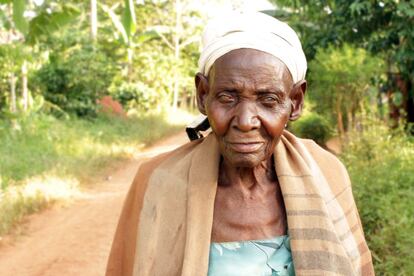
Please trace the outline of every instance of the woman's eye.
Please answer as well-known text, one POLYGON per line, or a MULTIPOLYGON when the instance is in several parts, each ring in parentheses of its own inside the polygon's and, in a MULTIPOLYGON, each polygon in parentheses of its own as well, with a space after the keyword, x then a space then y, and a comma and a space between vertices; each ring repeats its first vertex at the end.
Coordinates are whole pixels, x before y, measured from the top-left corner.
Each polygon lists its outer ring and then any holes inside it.
POLYGON ((221 103, 231 103, 235 101, 233 100, 235 100, 233 96, 225 94, 223 94, 219 96, 218 99, 221 103))
POLYGON ((269 96, 265 96, 267 97, 263 97, 261 100, 262 103, 266 105, 274 105, 278 103, 278 99, 275 97, 269 96))

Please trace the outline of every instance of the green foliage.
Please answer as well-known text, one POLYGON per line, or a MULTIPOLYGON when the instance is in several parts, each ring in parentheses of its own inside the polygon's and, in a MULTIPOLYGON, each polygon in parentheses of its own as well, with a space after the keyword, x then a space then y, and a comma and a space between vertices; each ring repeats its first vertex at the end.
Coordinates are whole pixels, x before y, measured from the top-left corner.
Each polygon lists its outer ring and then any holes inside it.
POLYGON ((21 79, 19 79, 21 72, 21 67, 24 61, 29 61, 36 56, 32 56, 25 45, 21 43, 17 43, 11 44, 0 45, 0 112, 7 110, 10 104, 11 79, 13 75, 15 82, 15 91, 17 95, 21 94, 21 79))
POLYGON ((137 29, 137 23, 136 19, 135 6, 132 0, 124 0, 124 6, 122 12, 121 18, 117 15, 113 8, 108 6, 103 3, 98 3, 102 9, 110 19, 116 31, 121 34, 123 43, 127 44, 131 47, 134 42, 133 38, 136 33, 137 29))
POLYGON ((376 1, 363 0, 353 1, 325 1, 273 0, 286 14, 285 19, 299 28, 300 33, 304 35, 305 49, 308 56, 312 59, 318 48, 324 48, 331 44, 340 46, 344 43, 352 43, 359 47, 363 47, 374 54, 384 53, 389 57, 392 64, 397 66, 402 73, 407 74, 412 73, 414 69, 412 65, 414 60, 413 49, 413 44, 414 35, 411 24, 414 17, 414 1, 396 1, 392 0, 376 1))
POLYGON ((348 130, 355 128, 357 117, 361 112, 366 112, 368 107, 375 101, 376 95, 372 95, 372 90, 369 84, 383 72, 383 65, 381 60, 377 57, 373 57, 365 50, 345 44, 343 47, 339 48, 331 46, 326 49, 319 49, 314 60, 310 62, 309 67, 310 90, 309 97, 315 103, 315 109, 318 113, 323 114, 332 121, 336 121, 338 125, 338 131, 342 134, 346 125, 348 130))
POLYGON ((293 123, 289 128, 293 133, 299 137, 304 138, 311 139, 320 145, 324 146, 328 139, 332 137, 332 131, 328 121, 322 116, 313 112, 309 112, 303 116, 296 122, 293 123))
POLYGON ((5 110, 8 104, 10 87, 9 79, 13 71, 16 81, 17 102, 20 100, 22 83, 21 64, 24 60, 28 64, 30 93, 43 95, 47 102, 70 113, 74 113, 80 116, 95 116, 97 107, 96 99, 108 94, 110 86, 112 93, 121 95, 122 102, 128 105, 124 108, 137 107, 143 110, 149 109, 149 105, 157 107, 171 104, 174 92, 180 91, 185 101, 193 92, 193 78, 196 68, 198 49, 194 33, 199 33, 202 22, 198 13, 183 8, 191 5, 183 1, 181 17, 176 18, 176 6, 170 1, 158 1, 139 4, 132 0, 98 1, 99 29, 96 39, 90 39, 89 1, 45 1, 41 4, 19 0, 2 0, 5 5, 0 8, 0 31, 5 33, 4 38, 11 37, 6 44, 17 49, 19 44, 25 45, 27 55, 18 54, 16 60, 8 53, 1 72, 0 95, 0 109, 5 110), (9 8, 18 9, 28 29, 18 33, 15 28, 19 21, 13 18, 9 8), (176 19, 182 26, 176 28, 176 19), (131 100, 126 100, 126 94, 130 95, 131 100), (22 6, 16 2, 28 4, 22 6), (135 20, 138 13, 140 20, 135 20), (177 47, 174 41, 178 38, 177 47), (24 13, 31 15, 23 17, 24 13))
POLYGON ((387 66, 388 82, 384 82, 383 92, 387 92, 388 96, 394 92, 401 90, 401 86, 406 87, 405 96, 403 100, 403 107, 404 111, 400 114, 389 114, 394 118, 400 116, 410 123, 414 123, 414 93, 412 88, 414 80, 414 34, 412 26, 414 21, 414 1, 397 1, 393 0, 373 1, 369 0, 347 1, 334 0, 330 1, 317 0, 313 1, 297 0, 273 0, 286 15, 285 19, 294 26, 300 33, 308 59, 312 60, 318 49, 325 49, 330 45, 341 46, 345 43, 350 43, 356 47, 364 48, 376 56, 381 54, 387 66), (393 78, 397 74, 402 80, 396 83, 393 78))
POLYGON ((121 82, 114 82, 109 89, 110 94, 113 98, 121 103, 127 110, 131 109, 135 109, 139 111, 145 112, 151 110, 151 108, 155 106, 158 101, 159 97, 156 91, 144 83, 139 81, 131 83, 121 82))
POLYGON ((130 119, 111 117, 99 118, 88 120, 84 120, 73 118, 69 120, 56 119, 50 116, 32 114, 30 117, 24 117, 14 123, 16 127, 6 122, 0 122, 0 169, 3 180, 20 181, 29 177, 39 175, 50 170, 65 173, 76 173, 78 169, 97 168, 102 163, 106 163, 112 159, 116 159, 129 157, 129 151, 134 147, 138 148, 139 144, 148 144, 179 127, 169 125, 166 121, 164 115, 148 115, 130 119))
POLYGON ((37 82, 44 90, 45 99, 58 106, 69 113, 73 113, 79 116, 95 116, 98 108, 96 101, 103 96, 108 94, 108 88, 112 80, 116 73, 116 69, 111 59, 102 51, 92 46, 86 45, 80 49, 76 49, 69 53, 68 57, 51 56, 48 63, 44 64, 36 74, 33 81, 37 82))
POLYGON ((28 23, 24 17, 24 13, 26 10, 26 0, 13 0, 13 18, 15 25, 18 30, 24 34, 26 34, 28 30, 28 23))
MULTIPOLYGON (((56 3, 50 3, 46 1, 39 6, 30 10, 36 15, 30 20, 24 16, 25 12, 29 11, 28 7, 32 5, 26 0, 3 0, 2 3, 11 5, 13 10, 13 15, 12 17, 15 28, 22 33, 25 38, 25 41, 30 44, 34 44, 45 35, 49 35, 66 25, 73 22, 80 14, 80 13, 76 6, 63 2, 58 4, 56 3)), ((10 21, 6 18, 2 18, 6 21, 10 21)))
POLYGON ((9 100, 10 83, 10 79, 11 75, 15 73, 18 67, 17 68, 16 64, 19 60, 17 57, 19 53, 17 47, 6 45, 0 45, 0 110, 5 108, 9 100))
MULTIPOLYGON (((9 30, 10 29, 12 25, 12 21, 11 18, 9 18, 7 14, 4 10, 0 9, 0 28, 7 30, 9 30)), ((1 0, 0 0, 0 4, 1 2, 1 0)))
MULTIPOLYGON (((152 64, 147 62, 140 62, 140 66, 133 66, 142 70, 143 74, 146 75, 150 72, 157 72, 152 78, 156 83, 157 86, 163 86, 160 95, 166 96, 168 101, 174 104, 173 99, 174 93, 180 94, 180 97, 185 98, 192 94, 194 90, 194 76, 197 71, 197 62, 199 54, 199 40, 204 22, 200 13, 192 8, 190 1, 181 1, 181 5, 175 5, 174 1, 151 2, 153 3, 146 2, 145 5, 137 5, 136 9, 137 13, 141 15, 139 31, 155 31, 159 37, 139 47, 142 51, 141 54, 145 54, 153 60, 152 64), (181 12, 176 9, 181 9, 181 12)), ((142 60, 138 56, 136 60, 142 60)))
POLYGON ((113 33, 117 34, 115 33, 118 32, 121 34, 123 43, 127 44, 128 43, 130 38, 127 33, 125 28, 121 20, 117 14, 116 14, 112 8, 104 4, 100 4, 100 5, 102 9, 111 20, 114 28, 115 28, 116 32, 113 33))
POLYGON ((45 40, 55 32, 61 29, 69 24, 74 22, 80 15, 79 9, 75 6, 66 4, 60 7, 60 9, 50 13, 49 7, 45 7, 41 10, 40 10, 38 15, 30 21, 29 29, 27 36, 27 43, 34 44, 40 41, 45 40))
POLYGON ((408 275, 414 270, 413 255, 414 239, 412 233, 414 233, 414 204, 412 200, 414 196, 414 140, 402 131, 396 132, 390 132, 381 122, 375 121, 364 125, 364 132, 351 135, 350 143, 344 147, 345 151, 341 157, 347 166, 353 185, 353 189, 363 225, 366 239, 373 254, 373 260, 377 275, 408 275))
POLYGON ((136 30, 136 25, 135 6, 132 0, 124 0, 125 7, 123 12, 121 21, 126 33, 128 38, 135 34, 136 30))

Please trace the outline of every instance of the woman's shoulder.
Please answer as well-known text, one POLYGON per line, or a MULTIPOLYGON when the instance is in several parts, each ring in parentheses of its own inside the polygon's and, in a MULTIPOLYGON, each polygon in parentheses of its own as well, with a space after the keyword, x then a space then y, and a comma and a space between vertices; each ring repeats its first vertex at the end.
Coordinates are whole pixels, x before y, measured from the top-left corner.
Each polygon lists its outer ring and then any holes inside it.
POLYGON ((170 177, 175 178, 185 177, 186 171, 190 165, 192 156, 197 146, 204 140, 200 139, 198 140, 189 142, 184 144, 173 150, 161 153, 142 162, 138 169, 134 182, 136 181, 140 182, 140 180, 144 178, 149 179, 153 179, 156 175, 157 177, 162 174, 162 178, 170 177))
POLYGON ((196 148, 204 139, 200 139, 194 141, 188 142, 172 150, 164 152, 147 159, 143 161, 141 167, 149 167, 153 169, 164 165, 177 164, 182 160, 188 158, 191 154, 196 148))
POLYGON ((325 148, 324 148, 319 145, 314 141, 310 139, 296 138, 301 141, 304 146, 305 146, 312 156, 318 163, 321 162, 324 164, 327 164, 344 167, 342 163, 336 155, 325 148))
POLYGON ((345 182, 350 185, 348 173, 344 165, 337 156, 327 150, 323 148, 314 141, 309 139, 296 138, 304 145, 318 165, 324 175, 328 179, 335 179, 342 178, 345 182))

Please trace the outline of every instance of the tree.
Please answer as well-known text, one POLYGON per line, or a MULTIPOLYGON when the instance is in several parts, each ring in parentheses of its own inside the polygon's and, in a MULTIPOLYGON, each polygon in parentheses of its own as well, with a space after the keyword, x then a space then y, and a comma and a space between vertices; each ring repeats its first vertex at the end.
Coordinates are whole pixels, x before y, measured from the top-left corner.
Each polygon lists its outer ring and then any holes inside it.
MULTIPOLYGON (((183 89, 183 77, 186 73, 182 68, 190 68, 195 65, 189 66, 184 63, 189 60, 195 64, 194 55, 194 49, 191 48, 195 43, 199 41, 199 34, 201 31, 202 22, 201 17, 191 4, 190 6, 190 1, 180 0, 176 0, 173 2, 168 1, 161 5, 154 5, 152 8, 156 14, 158 14, 160 19, 164 19, 146 23, 147 29, 155 31, 161 39, 164 44, 171 52, 173 55, 174 70, 172 96, 172 106, 174 110, 178 107, 178 103, 180 91, 183 89), (169 16, 171 13, 175 17, 169 16)), ((193 76, 196 72, 191 72, 193 76)))
MULTIPOLYGON (((198 41, 198 35, 194 35, 199 31, 201 25, 198 14, 192 9, 187 1, 178 0, 174 1, 149 2, 144 4, 136 5, 137 13, 140 15, 138 23, 135 19, 135 9, 133 3, 129 4, 130 0, 126 0, 124 4, 124 10, 121 18, 115 13, 119 7, 116 3, 112 7, 101 3, 102 8, 111 19, 124 44, 127 48, 128 63, 128 79, 131 83, 133 74, 133 54, 140 55, 139 49, 143 49, 145 43, 151 41, 154 43, 150 46, 159 51, 158 55, 164 55, 172 67, 167 74, 172 74, 171 78, 172 82, 172 86, 165 85, 172 95, 171 105, 175 110, 178 105, 180 91, 182 91, 185 85, 182 77, 187 74, 186 70, 195 66, 189 65, 188 60, 195 64, 193 60, 193 50, 191 46, 198 41)), ((170 82, 164 77, 162 78, 165 83, 170 82)))
MULTIPOLYGON (((12 19, 11 21, 3 10, 3 20, 8 23, 3 25, 7 32, 14 33, 19 32, 19 35, 15 35, 13 40, 12 38, 5 43, 12 44, 22 44, 23 50, 28 49, 34 50, 30 47, 36 44, 42 37, 51 33, 74 20, 80 13, 71 5, 49 5, 49 3, 44 3, 39 6, 25 0, 1 0, 1 4, 7 4, 6 11, 8 7, 12 8, 12 19), (30 20, 23 15, 29 10, 34 15, 30 20)), ((29 104, 28 75, 28 55, 21 53, 16 60, 18 60, 22 57, 24 58, 21 63, 21 89, 23 105, 22 105, 23 111, 27 111, 29 104)), ((12 112, 16 112, 16 79, 14 71, 10 73, 10 86, 11 108, 12 112)))
POLYGON ((310 62, 309 67, 312 72, 310 75, 310 97, 316 104, 314 108, 318 111, 328 116, 335 115, 330 118, 336 122, 338 133, 343 137, 347 131, 357 128, 358 123, 358 115, 362 112, 371 104, 370 85, 371 79, 376 75, 382 72, 382 64, 381 59, 372 57, 366 50, 353 47, 345 43, 342 47, 337 47, 331 46, 325 49, 320 48, 317 52, 315 58, 310 62))
POLYGON ((388 73, 388 88, 392 90, 391 94, 401 92, 404 100, 400 106, 405 110, 407 122, 414 122, 414 34, 413 30, 414 20, 414 1, 398 1, 390 0, 376 1, 364 0, 346 1, 334 0, 326 1, 274 0, 286 17, 302 34, 308 58, 312 59, 319 47, 325 48, 330 44, 339 46, 347 42, 366 49, 373 53, 373 55, 383 54, 387 63, 388 73), (403 87, 406 91, 399 91, 403 87), (396 73, 399 77, 393 77, 396 73), (394 79, 400 79, 397 83, 394 79))
POLYGON ((97 4, 97 0, 90 0, 90 6, 91 4, 90 13, 91 31, 91 36, 92 40, 96 40, 98 29, 98 19, 97 4))
POLYGON ((133 0, 124 0, 124 5, 121 18, 116 14, 116 10, 119 6, 119 2, 111 6, 103 4, 100 5, 105 13, 108 15, 112 22, 114 27, 114 31, 118 32, 121 36, 122 45, 126 46, 127 51, 127 76, 129 81, 131 81, 133 68, 134 50, 143 43, 150 39, 154 38, 155 32, 143 32, 137 35, 137 23, 136 19, 135 6, 133 0))

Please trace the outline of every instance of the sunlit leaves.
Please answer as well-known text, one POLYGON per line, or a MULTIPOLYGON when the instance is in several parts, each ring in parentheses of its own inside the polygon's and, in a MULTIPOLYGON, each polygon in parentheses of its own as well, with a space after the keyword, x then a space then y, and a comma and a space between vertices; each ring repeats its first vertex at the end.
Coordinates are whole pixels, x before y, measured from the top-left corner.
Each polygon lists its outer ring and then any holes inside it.
POLYGON ((8 4, 13 2, 13 0, 0 0, 0 4, 8 4))
POLYGON ((125 0, 125 5, 121 21, 126 33, 128 38, 130 38, 135 34, 136 30, 136 18, 134 5, 134 1, 132 0, 125 0))
POLYGON ((26 8, 26 0, 13 0, 13 18, 15 25, 18 30, 24 34, 28 33, 28 29, 29 25, 27 21, 24 17, 24 15, 26 8))
POLYGON ((100 4, 100 6, 104 12, 108 15, 111 20, 112 23, 118 33, 121 34, 122 39, 124 43, 128 43, 129 42, 129 38, 127 33, 120 19, 113 9, 104 4, 100 4))
POLYGON ((117 5, 110 7, 102 3, 98 3, 102 9, 108 16, 110 18, 115 29, 121 36, 124 43, 130 44, 132 38, 135 34, 137 29, 137 25, 134 4, 134 0, 124 0, 124 6, 123 11, 121 17, 116 14, 115 9, 117 5))
MULTIPOLYGON (((25 40, 31 44, 35 43, 44 36, 49 34, 70 23, 80 15, 80 12, 75 5, 67 4, 58 5, 59 9, 54 10, 47 6, 37 10, 30 9, 27 4, 27 0, 0 0, 0 3, 12 5, 13 15, 12 17, 15 28, 25 36, 25 40), (24 16, 29 11, 35 16, 30 20, 24 16)), ((4 27, 9 30, 10 25, 7 16, 1 10, 0 17, 4 27)))
POLYGON ((412 18, 413 16, 414 18, 414 2, 412 1, 406 1, 408 2, 403 2, 399 3, 397 8, 399 12, 400 12, 404 15, 412 18))
POLYGON ((8 17, 4 11, 2 10, 0 10, 0 27, 4 27, 7 31, 8 30, 11 28, 12 24, 11 24, 12 22, 8 17))
MULTIPOLYGON (((325 49, 319 49, 314 60, 309 63, 310 73, 310 97, 317 103, 316 110, 324 114, 334 115, 332 119, 335 121, 338 115, 346 114, 351 114, 353 118, 360 113, 365 106, 370 104, 368 91, 371 80, 383 72, 383 61, 378 57, 373 57, 366 50, 345 44, 342 48, 332 47, 325 49)), ((348 121, 353 120, 350 117, 348 121)))
POLYGON ((152 39, 157 38, 159 37, 157 33, 158 32, 152 31, 148 31, 140 33, 137 36, 136 34, 135 43, 139 45, 140 44, 144 43, 152 39))
POLYGON ((49 35, 58 30, 64 26, 72 22, 80 15, 80 11, 74 6, 64 6, 61 11, 56 11, 51 13, 46 10, 42 12, 30 21, 29 31, 28 34, 27 41, 32 44, 36 42, 43 37, 49 35))

